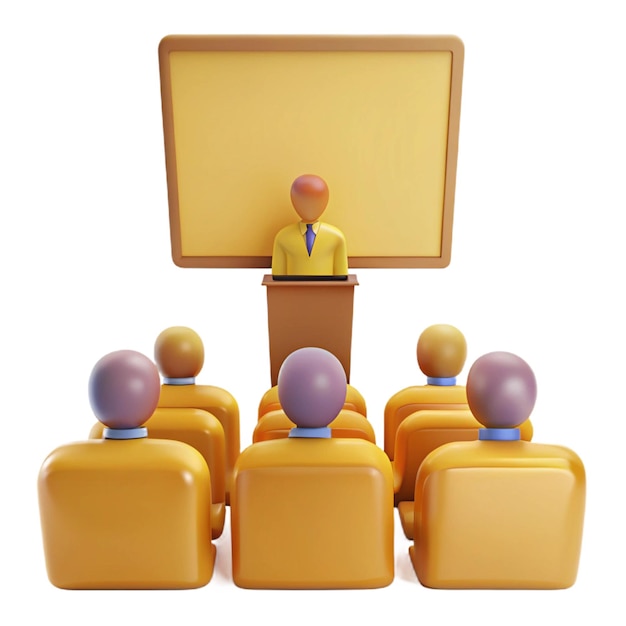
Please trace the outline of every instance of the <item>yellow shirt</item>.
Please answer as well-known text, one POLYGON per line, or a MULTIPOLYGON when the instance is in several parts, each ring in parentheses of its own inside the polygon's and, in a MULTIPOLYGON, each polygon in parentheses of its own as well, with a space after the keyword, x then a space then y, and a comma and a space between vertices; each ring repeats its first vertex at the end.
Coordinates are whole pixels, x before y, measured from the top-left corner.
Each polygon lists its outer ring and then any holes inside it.
POLYGON ((321 276, 342 275, 348 275, 348 265, 346 243, 343 233, 337 228, 326 223, 318 222, 313 223, 313 230, 316 235, 310 256, 307 251, 305 236, 307 224, 301 221, 290 225, 280 230, 275 237, 272 258, 272 275, 317 275, 321 276))

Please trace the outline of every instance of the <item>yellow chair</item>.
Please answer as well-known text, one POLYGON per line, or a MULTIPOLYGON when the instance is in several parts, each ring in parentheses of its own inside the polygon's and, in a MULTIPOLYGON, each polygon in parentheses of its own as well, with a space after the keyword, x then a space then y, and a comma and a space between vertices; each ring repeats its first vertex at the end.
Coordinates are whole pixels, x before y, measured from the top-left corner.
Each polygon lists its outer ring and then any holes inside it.
MULTIPOLYGON (((343 409, 339 414, 329 425, 332 438, 357 438, 376 443, 374 428, 370 422, 361 414, 354 411, 343 409)), ((286 415, 282 409, 266 412, 258 421, 253 432, 253 443, 288 437, 290 430, 296 426, 286 415)))
POLYGON ((468 410, 465 387, 459 385, 442 387, 433 385, 409 387, 393 395, 386 404, 384 412, 384 448, 390 459, 394 461, 396 444, 395 439, 400 424, 409 416, 419 411, 428 410, 468 410))

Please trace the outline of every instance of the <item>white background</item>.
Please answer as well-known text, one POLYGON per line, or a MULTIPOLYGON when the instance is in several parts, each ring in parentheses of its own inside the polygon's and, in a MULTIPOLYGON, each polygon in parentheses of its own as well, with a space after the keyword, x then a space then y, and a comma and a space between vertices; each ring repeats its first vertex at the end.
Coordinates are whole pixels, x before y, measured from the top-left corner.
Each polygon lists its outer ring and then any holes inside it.
POLYGON ((625 152, 624 21, 617 2, 340 2, 190 2, 30 2, 5 2, 0 7, 0 192, 2 441, 1 446, 0 623, 25 624, 44 619, 73 624, 257 623, 392 622, 470 624, 624 623, 624 457, 624 258, 623 231, 625 152), (127 347, 151 355, 155 337, 169 325, 189 325, 204 338, 207 360, 197 382, 228 388, 240 403, 242 445, 249 445, 258 402, 270 381, 263 270, 179 269, 171 262, 157 52, 163 35, 195 33, 456 34, 466 47, 452 262, 445 270, 357 270, 351 382, 364 396, 381 445, 383 408, 389 396, 407 385, 425 383, 415 361, 415 344, 423 327, 440 322, 454 324, 465 333, 469 347, 468 364, 490 350, 510 350, 525 358, 536 372, 540 392, 533 416, 535 440, 574 448, 586 464, 588 483, 586 522, 578 581, 570 590, 554 592, 432 591, 418 584, 407 556, 408 541, 397 532, 396 581, 383 591, 259 592, 237 589, 230 578, 229 531, 218 542, 218 561, 213 579, 203 590, 179 592, 72 592, 56 590, 47 580, 42 553, 35 481, 43 459, 54 447, 86 437, 94 419, 88 403, 87 382, 93 364, 106 352, 127 347))

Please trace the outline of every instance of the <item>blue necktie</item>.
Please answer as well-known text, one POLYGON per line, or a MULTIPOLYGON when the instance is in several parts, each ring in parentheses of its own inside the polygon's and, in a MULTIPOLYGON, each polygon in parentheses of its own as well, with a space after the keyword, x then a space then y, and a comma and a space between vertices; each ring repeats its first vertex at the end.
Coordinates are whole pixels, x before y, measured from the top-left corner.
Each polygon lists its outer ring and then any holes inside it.
POLYGON ((313 230, 313 224, 306 224, 307 229, 305 234, 305 238, 307 250, 310 257, 316 234, 313 230))

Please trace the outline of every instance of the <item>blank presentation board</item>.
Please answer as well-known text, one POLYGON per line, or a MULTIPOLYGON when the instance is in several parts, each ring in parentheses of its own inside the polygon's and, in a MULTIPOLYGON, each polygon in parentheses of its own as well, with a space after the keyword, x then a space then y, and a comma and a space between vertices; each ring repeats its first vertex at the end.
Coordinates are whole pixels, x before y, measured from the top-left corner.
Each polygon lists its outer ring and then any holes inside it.
POLYGON ((448 36, 171 36, 162 39, 159 50, 172 257, 180 267, 270 267, 274 235, 283 227, 299 219, 289 200, 292 181, 301 174, 315 174, 325 179, 330 191, 329 203, 321 219, 338 227, 346 237, 350 268, 446 267, 450 261, 464 48, 459 38, 448 36))

